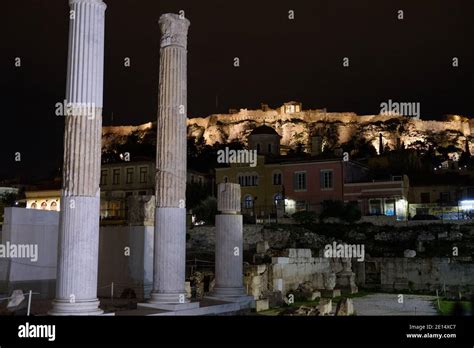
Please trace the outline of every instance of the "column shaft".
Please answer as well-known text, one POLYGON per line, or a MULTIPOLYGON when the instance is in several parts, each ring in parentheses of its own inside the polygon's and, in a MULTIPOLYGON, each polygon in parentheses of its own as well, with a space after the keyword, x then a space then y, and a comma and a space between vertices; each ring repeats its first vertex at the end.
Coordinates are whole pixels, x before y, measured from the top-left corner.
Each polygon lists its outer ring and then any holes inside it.
POLYGON ((97 296, 98 251, 99 237, 100 195, 99 183, 100 179, 103 77, 105 11, 106 5, 100 0, 70 0, 71 15, 70 20, 68 64, 66 98, 68 108, 65 119, 63 181, 59 230, 57 279, 56 290, 56 297, 50 315, 96 315, 101 313, 97 296))
POLYGON ((187 139, 186 135, 187 83, 186 61, 187 57, 186 44, 189 21, 173 14, 163 14, 159 22, 162 34, 160 56, 159 99, 157 127, 156 193, 155 233, 154 252, 154 280, 153 289, 149 302, 153 304, 182 304, 186 302, 184 285, 185 281, 186 216, 185 200, 186 180, 186 153, 187 139))

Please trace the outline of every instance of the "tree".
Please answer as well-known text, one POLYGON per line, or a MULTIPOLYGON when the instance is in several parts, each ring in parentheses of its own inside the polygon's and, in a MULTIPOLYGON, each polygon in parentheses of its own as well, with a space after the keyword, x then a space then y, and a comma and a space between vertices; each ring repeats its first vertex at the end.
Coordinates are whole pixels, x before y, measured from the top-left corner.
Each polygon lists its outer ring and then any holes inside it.
POLYGON ((217 209, 217 200, 213 197, 208 197, 194 208, 193 213, 198 221, 204 221, 205 224, 214 225, 215 223, 215 217, 218 212, 217 209))
POLYGON ((186 204, 188 209, 193 209, 197 206, 203 201, 210 196, 209 187, 205 185, 198 183, 187 183, 186 192, 186 204))

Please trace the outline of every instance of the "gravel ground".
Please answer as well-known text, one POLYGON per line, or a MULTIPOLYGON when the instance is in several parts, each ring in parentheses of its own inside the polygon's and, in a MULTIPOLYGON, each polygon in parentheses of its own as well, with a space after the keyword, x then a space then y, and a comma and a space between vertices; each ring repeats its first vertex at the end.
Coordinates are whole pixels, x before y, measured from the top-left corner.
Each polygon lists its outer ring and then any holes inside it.
POLYGON ((353 299, 354 307, 357 316, 397 316, 434 315, 438 315, 437 311, 432 302, 437 297, 422 295, 411 295, 403 294, 403 303, 399 303, 399 294, 387 294, 379 293, 377 294, 371 294, 364 297, 356 298, 353 299))

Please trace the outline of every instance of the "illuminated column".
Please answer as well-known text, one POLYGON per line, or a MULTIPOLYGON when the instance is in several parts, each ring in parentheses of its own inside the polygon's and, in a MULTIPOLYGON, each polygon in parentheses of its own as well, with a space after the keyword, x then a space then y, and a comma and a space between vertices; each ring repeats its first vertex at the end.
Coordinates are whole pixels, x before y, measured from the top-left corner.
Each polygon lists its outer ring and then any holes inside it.
POLYGON ((218 187, 218 210, 222 213, 216 216, 216 233, 215 256, 215 285, 212 295, 217 297, 238 296, 246 295, 243 285, 243 257, 242 253, 243 243, 243 218, 240 212, 240 198, 241 194, 240 185, 229 183, 221 183, 218 187))
POLYGON ((187 34, 190 23, 187 19, 181 18, 175 14, 165 14, 160 17, 159 24, 162 35, 161 39, 159 89, 159 107, 157 125, 156 191, 155 233, 154 252, 154 277, 153 288, 149 303, 162 308, 179 308, 188 302, 185 297, 186 210, 185 205, 186 175, 186 156, 187 136, 186 131, 187 89, 187 34))
POLYGON ((68 65, 66 97, 68 108, 65 117, 63 182, 61 198, 61 206, 59 232, 56 295, 50 315, 97 315, 102 313, 97 296, 98 248, 99 234, 100 194, 99 184, 100 178, 103 81, 105 12, 107 6, 100 0, 70 0, 70 19, 68 65))
POLYGON ((218 210, 222 213, 216 216, 216 233, 215 256, 215 286, 212 292, 208 298, 215 298, 231 302, 241 302, 241 308, 251 306, 254 302, 253 297, 247 295, 243 285, 243 218, 240 213, 241 207, 241 192, 240 185, 231 183, 221 183, 218 187, 218 210))

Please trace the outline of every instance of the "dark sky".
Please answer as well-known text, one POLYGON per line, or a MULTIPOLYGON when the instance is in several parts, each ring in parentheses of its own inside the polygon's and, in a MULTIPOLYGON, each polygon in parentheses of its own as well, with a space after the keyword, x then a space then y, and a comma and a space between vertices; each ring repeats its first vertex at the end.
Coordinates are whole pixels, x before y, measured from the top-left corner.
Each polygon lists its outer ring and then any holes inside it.
MULTIPOLYGON (((308 108, 326 108, 330 111, 351 111, 361 114, 378 114, 381 101, 421 102, 422 118, 437 118, 448 113, 474 115, 474 2, 470 0, 409 0, 405 1, 357 0, 225 1, 221 0, 107 0, 104 99, 104 125, 139 124, 156 119, 158 84, 159 40, 158 18, 162 13, 184 11, 191 22, 188 51, 188 104, 190 117, 207 115, 239 107, 256 108, 262 101, 276 107, 289 100, 299 100, 308 108), (342 57, 350 57, 350 68, 342 68, 342 57), (451 64, 453 56, 459 58, 460 66, 454 69, 451 64), (240 57, 241 67, 233 67, 233 57, 240 57), (124 68, 124 57, 131 58, 131 68, 124 68), (295 20, 288 20, 288 10, 295 10, 295 20), (397 10, 403 10, 405 19, 397 20, 397 10)), ((68 0, 16 0, 2 2, 0 57, 1 96, 0 141, 0 179, 14 176, 27 177, 47 174, 59 165, 62 155, 63 119, 54 115, 54 105, 65 97, 68 34, 68 0), (14 68, 14 57, 22 58, 22 68, 14 68), (22 152, 22 162, 14 162, 14 152, 22 152)))

